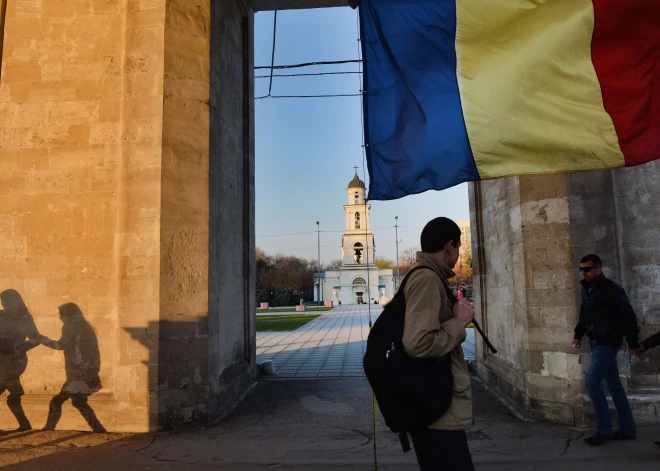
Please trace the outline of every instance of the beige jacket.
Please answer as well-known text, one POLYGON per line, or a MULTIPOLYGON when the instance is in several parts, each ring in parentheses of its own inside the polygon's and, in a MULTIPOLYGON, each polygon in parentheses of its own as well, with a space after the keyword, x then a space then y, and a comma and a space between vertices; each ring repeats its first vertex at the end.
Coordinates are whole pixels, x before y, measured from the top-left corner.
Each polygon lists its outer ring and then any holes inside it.
POLYGON ((466 339, 466 329, 453 318, 451 306, 445 288, 446 280, 454 276, 454 272, 434 255, 418 251, 416 265, 428 267, 432 270, 418 270, 411 274, 405 286, 404 293, 406 301, 406 307, 403 342, 406 353, 413 357, 439 357, 450 354, 454 379, 454 392, 450 408, 443 416, 427 428, 443 430, 467 430, 473 425, 472 412, 471 383, 461 344, 466 339))

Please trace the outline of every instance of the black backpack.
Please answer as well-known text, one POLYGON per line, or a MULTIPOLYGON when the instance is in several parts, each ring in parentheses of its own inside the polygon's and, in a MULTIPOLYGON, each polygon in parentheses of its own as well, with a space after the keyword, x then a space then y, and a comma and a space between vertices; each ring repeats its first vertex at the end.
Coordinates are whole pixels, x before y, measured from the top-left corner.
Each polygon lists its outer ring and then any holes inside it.
MULTIPOLYGON (((449 355, 439 358, 412 358, 405 353, 402 341, 406 306, 404 291, 405 285, 410 275, 418 269, 431 269, 423 266, 416 266, 408 273, 394 297, 385 307, 369 333, 366 352, 363 361, 364 370, 386 424, 393 432, 398 433, 404 453, 411 449, 406 433, 427 427, 443 416, 451 405, 453 394, 453 374, 451 368, 451 359, 449 355)), ((449 288, 443 283, 452 306, 458 301, 449 288)), ((496 352, 474 320, 473 322, 491 350, 496 352)))

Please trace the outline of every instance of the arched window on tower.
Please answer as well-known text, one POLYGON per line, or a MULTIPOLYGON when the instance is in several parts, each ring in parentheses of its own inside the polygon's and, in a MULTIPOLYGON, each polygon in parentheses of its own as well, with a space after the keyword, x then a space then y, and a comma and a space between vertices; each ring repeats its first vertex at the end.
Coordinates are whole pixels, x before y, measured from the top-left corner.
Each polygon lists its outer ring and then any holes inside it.
POLYGON ((354 202, 355 204, 359 204, 359 193, 356 191, 354 194, 354 199, 355 197, 354 202))
POLYGON ((354 259, 355 263, 360 264, 362 263, 362 261, 363 245, 359 242, 358 242, 354 244, 354 259))
POLYGON ((358 277, 353 280, 353 285, 366 285, 366 283, 365 279, 361 277, 358 277))
POLYGON ((356 212, 355 215, 355 229, 360 229, 360 216, 359 212, 356 212))

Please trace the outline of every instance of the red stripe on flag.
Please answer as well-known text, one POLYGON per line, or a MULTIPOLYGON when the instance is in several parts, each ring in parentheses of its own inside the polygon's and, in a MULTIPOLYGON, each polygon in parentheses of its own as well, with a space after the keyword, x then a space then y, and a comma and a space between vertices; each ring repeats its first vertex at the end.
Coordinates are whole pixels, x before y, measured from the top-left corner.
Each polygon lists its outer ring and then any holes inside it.
POLYGON ((660 0, 593 0, 595 15, 595 25, 592 42, 592 59, 601 87, 605 109, 612 118, 627 166, 637 165, 660 158, 660 0))

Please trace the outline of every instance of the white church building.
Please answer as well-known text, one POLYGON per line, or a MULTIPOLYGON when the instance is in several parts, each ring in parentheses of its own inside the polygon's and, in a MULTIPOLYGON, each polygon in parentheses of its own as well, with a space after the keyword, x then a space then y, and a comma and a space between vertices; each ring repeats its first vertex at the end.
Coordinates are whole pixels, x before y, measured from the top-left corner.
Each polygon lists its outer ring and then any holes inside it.
MULTIPOLYGON (((347 187, 348 203, 344 207, 346 229, 342 237, 341 268, 334 270, 328 270, 321 275, 320 281, 323 285, 322 292, 322 301, 332 300, 335 306, 341 304, 383 303, 394 296, 395 282, 392 269, 379 269, 375 264, 375 240, 370 228, 370 204, 365 204, 365 185, 356 174, 347 187)), ((315 297, 318 292, 315 285, 315 297)))

